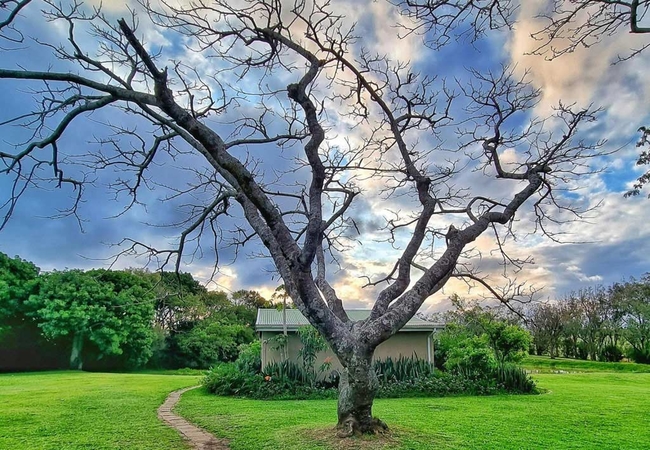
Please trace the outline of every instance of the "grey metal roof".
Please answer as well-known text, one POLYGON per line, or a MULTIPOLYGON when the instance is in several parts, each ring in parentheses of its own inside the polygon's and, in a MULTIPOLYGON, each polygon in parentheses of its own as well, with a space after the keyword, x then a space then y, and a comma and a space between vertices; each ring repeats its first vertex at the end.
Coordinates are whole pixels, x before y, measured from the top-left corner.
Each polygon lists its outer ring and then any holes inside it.
MULTIPOLYGON (((270 308, 264 309, 258 309, 256 323, 255 327, 256 331, 282 331, 283 327, 283 316, 282 311, 274 308, 270 308)), ((402 331, 431 331, 444 328, 444 324, 429 322, 417 317, 412 317, 402 329, 402 331)), ((296 331, 299 327, 310 324, 298 309, 286 309, 287 330, 296 331)), ((351 309, 346 311, 349 318, 353 321, 363 320, 369 317, 371 310, 367 309, 351 309)))

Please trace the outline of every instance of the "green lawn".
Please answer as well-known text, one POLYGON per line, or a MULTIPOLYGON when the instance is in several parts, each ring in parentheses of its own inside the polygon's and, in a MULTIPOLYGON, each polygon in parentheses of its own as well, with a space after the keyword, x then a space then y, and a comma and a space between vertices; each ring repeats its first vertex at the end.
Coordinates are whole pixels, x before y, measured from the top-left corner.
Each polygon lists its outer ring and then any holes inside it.
MULTIPOLYGON (((548 394, 529 396, 464 397, 420 399, 386 399, 375 401, 375 413, 394 429, 394 439, 383 448, 399 449, 650 449, 650 374, 624 373, 585 373, 581 374, 542 374, 535 376, 540 386, 550 390, 548 394)), ((186 393, 176 410, 182 415, 221 436, 230 439, 233 450, 254 449, 321 449, 334 448, 328 440, 335 419, 336 401, 256 401, 216 397, 199 390, 186 393)), ((379 448, 379 443, 365 442, 365 449, 379 448)), ((344 448, 354 448, 364 442, 354 442, 344 448)))
POLYGON ((168 428, 157 419, 156 410, 171 391, 184 387, 198 384, 200 378, 196 376, 179 376, 144 374, 112 374, 73 372, 50 372, 46 373, 0 374, 0 449, 15 450, 78 450, 125 449, 178 450, 188 448, 176 432, 168 428))
POLYGON ((620 362, 614 363, 590 361, 561 358, 552 359, 546 356, 528 356, 522 363, 523 367, 529 370, 536 370, 542 372, 549 372, 561 370, 572 372, 604 372, 650 373, 650 364, 639 364, 628 362, 620 362))
MULTIPOLYGON (((352 449, 360 447, 369 449, 650 449, 650 373, 594 372, 584 373, 534 375, 540 386, 551 391, 545 395, 376 400, 375 413, 389 424, 393 431, 389 441, 344 440, 342 447, 332 438, 336 407, 335 401, 256 401, 216 397, 199 390, 186 393, 176 411, 220 436, 230 439, 233 450, 254 449, 352 449)), ((150 374, 106 374, 75 372, 51 372, 0 375, 0 449, 16 450, 65 449, 77 450, 126 449, 187 450, 179 435, 156 420, 156 410, 170 391, 197 383, 199 377, 150 374)))

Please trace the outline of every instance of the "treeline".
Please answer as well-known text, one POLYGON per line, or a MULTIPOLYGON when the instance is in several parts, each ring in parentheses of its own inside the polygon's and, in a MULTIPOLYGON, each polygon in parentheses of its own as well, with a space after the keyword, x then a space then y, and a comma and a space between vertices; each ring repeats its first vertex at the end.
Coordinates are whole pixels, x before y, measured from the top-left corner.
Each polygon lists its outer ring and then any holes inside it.
MULTIPOLYGON (((257 307, 272 307, 273 302, 264 298, 258 292, 242 290, 228 295, 223 292, 209 291, 188 273, 151 272, 140 270, 71 270, 43 272, 30 262, 0 253, 0 371, 66 368, 96 370, 120 370, 146 367, 165 368, 206 368, 220 361, 232 361, 238 356, 238 346, 255 340, 254 325, 257 307)), ((280 300, 283 294, 281 288, 276 294, 280 300)))
POLYGON ((533 352, 539 355, 549 355, 553 358, 558 356, 599 361, 619 361, 625 357, 639 363, 650 363, 650 273, 639 280, 632 279, 628 282, 618 283, 608 287, 599 287, 580 290, 569 295, 561 301, 536 305, 527 312, 528 326, 533 337, 533 352))

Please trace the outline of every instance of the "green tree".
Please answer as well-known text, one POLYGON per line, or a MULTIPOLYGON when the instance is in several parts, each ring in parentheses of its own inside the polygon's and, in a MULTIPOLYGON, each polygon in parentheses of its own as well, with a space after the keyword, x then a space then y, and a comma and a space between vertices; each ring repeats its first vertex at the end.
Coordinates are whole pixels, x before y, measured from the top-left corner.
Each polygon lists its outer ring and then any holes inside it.
POLYGON ((151 324, 153 317, 153 293, 150 287, 137 276, 124 272, 67 270, 69 271, 56 271, 42 275, 39 280, 39 293, 31 295, 24 303, 28 309, 28 315, 36 321, 44 336, 49 339, 64 337, 68 338, 70 345, 70 368, 82 370, 84 344, 91 343, 98 353, 98 358, 113 355, 124 355, 131 366, 143 365, 151 355, 151 346, 153 335, 151 324))
POLYGON ((245 306, 252 309, 265 308, 269 308, 273 306, 272 302, 264 298, 259 292, 252 290, 239 290, 232 293, 231 296, 231 301, 234 305, 241 306, 245 306))
POLYGON ((625 339, 631 347, 630 357, 640 363, 650 363, 650 275, 646 275, 641 281, 632 280, 614 288, 621 299, 625 313, 625 327, 622 332, 625 339))
POLYGON ((11 258, 7 255, 0 252, 0 338, 13 327, 20 326, 24 319, 24 308, 23 303, 30 295, 34 293, 37 287, 36 280, 39 273, 39 268, 32 263, 17 257, 11 258))
POLYGON ((252 342, 256 337, 253 329, 244 325, 216 319, 206 319, 193 326, 186 331, 181 330, 172 337, 178 350, 175 363, 179 366, 198 368, 207 368, 221 361, 233 361, 237 359, 240 345, 252 342))
POLYGON ((450 299, 456 309, 448 314, 450 321, 466 329, 469 333, 486 341, 490 347, 497 361, 501 363, 512 362, 519 362, 527 354, 531 341, 530 333, 516 323, 517 319, 513 316, 504 314, 501 310, 481 307, 477 301, 467 301, 454 294, 450 299))
POLYGON ((530 346, 531 341, 531 337, 528 331, 517 325, 508 323, 502 320, 486 320, 483 324, 483 328, 489 344, 493 350, 496 358, 499 363, 506 363, 510 362, 515 363, 520 362, 526 355, 530 346))
POLYGON ((478 376, 485 374, 495 368, 497 364, 494 352, 491 348, 486 334, 477 334, 465 325, 453 322, 447 324, 444 330, 437 334, 436 355, 436 365, 449 371, 456 372, 462 372, 467 375, 478 376))
POLYGON ((154 286, 156 300, 155 313, 155 322, 158 327, 167 331, 175 330, 181 322, 197 319, 206 314, 205 304, 203 300, 208 291, 189 273, 164 272, 146 273, 146 275, 154 286))

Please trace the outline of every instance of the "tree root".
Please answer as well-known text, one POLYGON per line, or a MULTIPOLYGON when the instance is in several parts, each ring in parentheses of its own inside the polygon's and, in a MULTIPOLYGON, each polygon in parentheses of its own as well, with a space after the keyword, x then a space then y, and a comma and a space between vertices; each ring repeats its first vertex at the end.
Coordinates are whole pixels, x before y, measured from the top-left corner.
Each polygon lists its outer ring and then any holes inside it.
POLYGON ((340 438, 348 438, 356 435, 369 434, 385 434, 388 430, 388 426, 384 422, 377 418, 372 418, 371 422, 362 425, 355 417, 350 416, 338 424, 336 436, 340 438))

